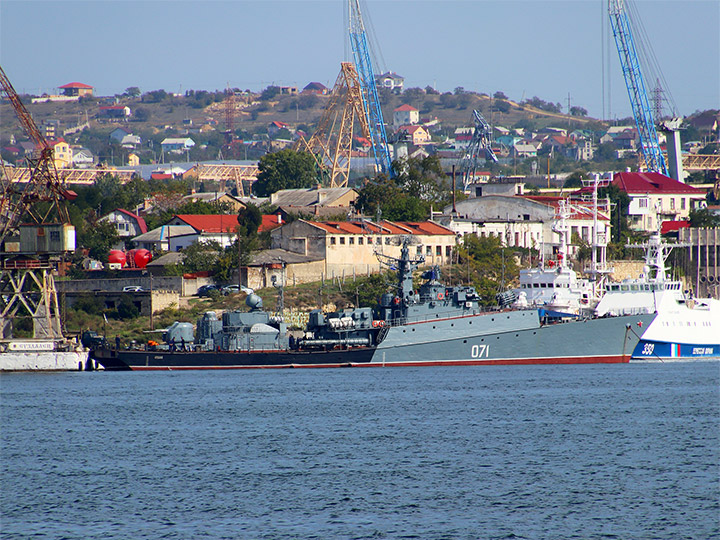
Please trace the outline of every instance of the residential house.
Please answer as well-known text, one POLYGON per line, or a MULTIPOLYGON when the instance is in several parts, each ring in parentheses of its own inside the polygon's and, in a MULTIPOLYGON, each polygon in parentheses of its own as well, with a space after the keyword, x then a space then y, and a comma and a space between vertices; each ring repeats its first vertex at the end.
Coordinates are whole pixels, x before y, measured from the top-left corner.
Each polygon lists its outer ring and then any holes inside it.
POLYGON ((541 144, 540 142, 533 141, 527 142, 523 141, 515 143, 512 147, 514 155, 519 158, 536 157, 541 144))
POLYGON ((195 142, 190 138, 165 138, 161 143, 162 150, 165 152, 177 153, 181 153, 195 146, 195 142))
POLYGON ((390 90, 395 94, 401 94, 403 91, 404 81, 404 77, 401 76, 394 72, 387 72, 375 77, 377 87, 386 88, 390 90))
POLYGON ((120 120, 126 120, 131 114, 131 110, 128 106, 116 105, 112 105, 110 106, 101 106, 98 108, 98 112, 97 116, 99 119, 119 121, 120 120))
POLYGON ((281 130, 286 130, 290 131, 290 126, 286 123, 278 121, 274 121, 269 124, 267 129, 269 137, 273 138, 278 135, 281 130))
POLYGON ((134 148, 141 145, 142 141, 140 137, 132 134, 131 132, 126 129, 121 128, 117 128, 111 132, 109 136, 112 141, 123 146, 127 148, 134 148))
POLYGON ((473 138, 474 132, 474 127, 457 127, 454 132, 455 148, 465 148, 469 145, 473 138))
POLYGON ((89 168, 93 166, 95 161, 94 157, 92 153, 89 149, 82 147, 72 148, 72 167, 77 168, 89 168))
POLYGON ((113 223, 121 240, 125 241, 147 232, 147 226, 143 218, 124 209, 116 209, 99 219, 99 221, 113 223))
POLYGON ((192 231, 184 235, 171 237, 168 241, 168 251, 177 251, 197 242, 203 243, 213 241, 218 242, 223 248, 232 245, 237 235, 236 231, 238 227, 237 216, 232 214, 202 215, 193 215, 186 214, 174 216, 166 225, 173 226, 184 225, 192 227, 192 231))
POLYGON ((294 86, 281 86, 280 89, 280 94, 283 95, 297 95, 298 93, 298 88, 294 86))
POLYGON ((399 137, 405 137, 408 142, 414 145, 421 145, 429 143, 431 141, 431 137, 428 131, 422 125, 406 125, 398 127, 398 133, 399 137))
POLYGON ((195 229, 189 225, 164 225, 162 226, 132 238, 133 245, 137 248, 146 249, 154 253, 166 251, 170 251, 171 242, 175 245, 174 239, 189 237, 195 233, 195 229))
POLYGON ((595 148, 592 143, 591 139, 578 139, 574 148, 575 153, 574 156, 575 160, 580 161, 588 161, 593 159, 594 155, 595 148))
POLYGON ((246 208, 246 205, 237 198, 228 193, 222 192, 207 192, 205 193, 193 193, 183 197, 183 202, 204 202, 218 206, 222 205, 228 209, 227 211, 236 213, 240 211, 240 209, 246 208))
POLYGON ((613 174, 612 183, 630 196, 630 203, 628 211, 631 228, 655 233, 663 221, 687 220, 690 210, 701 208, 706 204, 704 191, 655 172, 638 173, 634 172, 622 172, 613 174))
POLYGON ((299 219, 271 231, 272 249, 282 249, 303 255, 321 258, 324 262, 323 276, 329 278, 378 272, 382 269, 375 252, 399 258, 403 238, 409 236, 413 238, 412 255, 424 255, 426 265, 441 265, 450 263, 455 242, 455 233, 448 228, 431 221, 421 222, 396 222, 382 221, 378 223, 364 219, 346 221, 318 222, 299 219))
POLYGON ((58 87, 62 91, 64 96, 93 96, 93 87, 89 85, 78 82, 74 82, 58 87))
POLYGON ((136 167, 140 165, 140 160, 139 156, 133 153, 129 153, 131 154, 128 154, 128 166, 132 167, 136 167))
POLYGON ((394 110, 393 115, 393 126, 398 127, 408 125, 414 125, 419 123, 419 110, 408 104, 404 104, 394 110))
POLYGON ((324 85, 318 82, 311 82, 303 88, 302 93, 308 94, 325 95, 329 93, 329 89, 324 85))
POLYGON ((47 141, 49 145, 53 150, 53 156, 56 168, 59 169, 69 168, 72 163, 72 151, 68 143, 62 138, 52 140, 47 141))

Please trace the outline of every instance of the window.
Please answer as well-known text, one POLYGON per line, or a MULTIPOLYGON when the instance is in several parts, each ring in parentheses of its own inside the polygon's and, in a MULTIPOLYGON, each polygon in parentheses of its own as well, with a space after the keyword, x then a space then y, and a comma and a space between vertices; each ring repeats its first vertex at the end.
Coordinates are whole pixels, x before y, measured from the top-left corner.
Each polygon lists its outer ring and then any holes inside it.
POLYGON ((442 246, 436 246, 436 256, 442 256, 442 246))
POLYGON ((354 237, 349 237, 349 243, 350 245, 354 245, 354 239, 355 241, 354 237))
POLYGON ((359 237, 358 240, 358 245, 363 245, 364 241, 365 240, 361 237, 359 237))
POLYGON ((417 246, 417 252, 416 250, 417 255, 422 255, 422 246, 417 246))
POLYGON ((640 199, 639 200, 639 207, 642 208, 647 208, 648 206, 648 199, 644 198, 640 199))
POLYGON ((372 245, 373 243, 373 239, 372 237, 368 237, 367 240, 368 245, 372 245))
POLYGON ((50 233, 50 241, 56 242, 60 241, 61 237, 60 236, 60 231, 55 230, 51 230, 50 233))
POLYGON ((452 252, 452 246, 446 246, 446 256, 449 257, 451 256, 452 252))
POLYGON ((335 237, 331 237, 330 239, 330 243, 331 245, 335 245, 336 243, 336 239, 335 237))
POLYGON ((686 200, 685 198, 681 198, 680 201, 680 206, 681 210, 685 210, 686 208, 686 200))
POLYGON ((426 249, 426 253, 427 255, 431 255, 432 253, 432 248, 431 246, 427 246, 426 249))
POLYGON ((338 242, 342 245, 346 244, 345 243, 345 237, 340 237, 340 242, 338 242))
POLYGON ((674 198, 670 198, 670 209, 673 210, 675 209, 675 200, 674 198))

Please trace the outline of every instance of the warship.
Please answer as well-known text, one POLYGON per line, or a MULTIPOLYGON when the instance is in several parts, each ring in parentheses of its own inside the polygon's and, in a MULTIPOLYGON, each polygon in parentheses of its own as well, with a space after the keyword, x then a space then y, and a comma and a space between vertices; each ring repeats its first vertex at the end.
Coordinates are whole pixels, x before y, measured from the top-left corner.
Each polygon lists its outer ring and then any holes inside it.
POLYGON ((197 333, 190 322, 176 322, 165 330, 163 344, 126 349, 99 347, 92 351, 92 358, 107 370, 149 370, 383 366, 614 363, 628 362, 644 330, 657 316, 653 313, 600 317, 549 317, 546 309, 509 307, 513 299, 499 294, 500 307, 493 309, 482 308, 477 290, 468 285, 449 286, 441 284, 437 267, 424 271, 420 287, 414 285, 413 274, 425 260, 422 256, 410 259, 407 239, 403 244, 399 258, 378 255, 385 264, 396 270, 397 280, 393 290, 382 295, 377 306, 346 309, 330 313, 313 310, 303 334, 295 337, 281 317, 264 311, 261 298, 252 291, 245 300, 250 311, 226 311, 219 318, 215 312, 207 312, 197 322, 197 333))

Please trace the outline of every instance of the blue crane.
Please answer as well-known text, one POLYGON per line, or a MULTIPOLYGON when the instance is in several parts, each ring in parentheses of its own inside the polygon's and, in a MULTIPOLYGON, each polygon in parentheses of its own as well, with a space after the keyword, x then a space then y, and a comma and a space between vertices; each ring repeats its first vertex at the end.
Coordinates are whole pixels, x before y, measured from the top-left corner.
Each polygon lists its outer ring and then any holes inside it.
POLYGON ((473 135, 466 152, 460 163, 460 172, 462 176, 463 186, 463 190, 467 190, 470 184, 476 181, 475 175, 478 165, 478 159, 483 152, 486 161, 498 162, 498 159, 491 147, 491 140, 492 132, 490 126, 478 110, 473 110, 473 117, 475 125, 473 135))
POLYGON ((666 161, 660 147, 654 120, 647 93, 631 29, 630 22, 625 9, 624 0, 608 0, 610 22, 617 48, 633 113, 640 139, 641 150, 647 167, 650 171, 658 172, 668 176, 668 171, 666 161))
POLYGON ((378 171, 392 176, 391 162, 384 122, 378 94, 364 26, 358 0, 349 0, 349 34, 355 62, 362 89, 362 97, 371 136, 372 149, 378 171))

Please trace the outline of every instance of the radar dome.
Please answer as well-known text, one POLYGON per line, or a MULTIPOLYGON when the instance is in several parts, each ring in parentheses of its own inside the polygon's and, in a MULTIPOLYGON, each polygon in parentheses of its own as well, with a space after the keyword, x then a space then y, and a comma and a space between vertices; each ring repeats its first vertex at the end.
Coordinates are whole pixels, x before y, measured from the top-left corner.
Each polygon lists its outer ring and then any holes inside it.
POLYGON ((245 302, 248 307, 252 309, 261 309, 263 306, 263 299, 254 293, 250 293, 247 297, 245 302))

